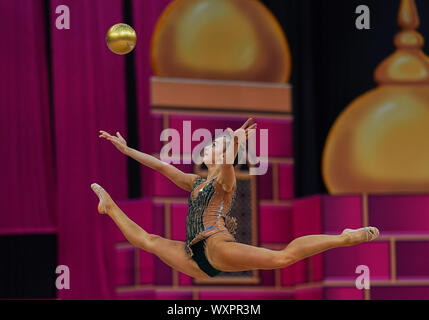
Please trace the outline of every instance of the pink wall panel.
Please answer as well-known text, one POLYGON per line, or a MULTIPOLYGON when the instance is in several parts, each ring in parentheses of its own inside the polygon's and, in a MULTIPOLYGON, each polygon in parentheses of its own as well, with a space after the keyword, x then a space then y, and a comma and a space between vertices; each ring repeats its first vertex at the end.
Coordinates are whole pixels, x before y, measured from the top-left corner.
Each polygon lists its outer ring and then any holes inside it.
POLYGON ((322 196, 323 229, 324 233, 340 234, 346 228, 354 229, 362 227, 362 198, 358 195, 351 195, 346 196, 322 196))
POLYGON ((324 273, 323 266, 324 262, 323 261, 323 254, 318 254, 314 256, 309 258, 309 268, 310 272, 309 281, 322 281, 324 277, 324 273))
POLYGON ((396 196, 392 195, 376 196, 369 196, 368 202, 369 206, 369 221, 371 225, 377 226, 382 233, 406 233, 410 234, 421 233, 429 233, 429 195, 408 195, 396 196))
POLYGON ((259 270, 260 284, 262 286, 271 286, 275 285, 275 274, 274 270, 259 270))
POLYGON ((294 196, 294 174, 293 172, 294 168, 293 164, 284 163, 284 164, 279 163, 278 166, 278 185, 279 199, 284 200, 291 200, 294 196))
POLYGON ((245 291, 233 291, 229 292, 223 291, 200 291, 199 298, 201 300, 293 300, 293 294, 288 292, 280 292, 282 291, 277 292, 273 291, 269 292, 259 291, 251 291, 250 289, 245 291))
POLYGON ((295 300, 323 300, 323 288, 312 288, 310 289, 299 289, 295 291, 294 296, 295 300))
POLYGON ((116 294, 116 298, 120 300, 154 300, 156 297, 155 290, 148 289, 150 290, 141 290, 121 292, 117 292, 116 294))
POLYGON ((193 284, 192 278, 184 273, 178 272, 178 275, 179 285, 184 286, 189 286, 193 284))
POLYGON ((150 115, 151 119, 153 136, 152 146, 151 151, 154 153, 160 153, 162 147, 164 143, 164 142, 160 140, 160 136, 163 129, 163 115, 159 114, 152 114, 150 115))
POLYGON ((288 206, 268 205, 260 205, 259 210, 259 239, 260 243, 285 243, 291 241, 292 237, 292 208, 288 206))
POLYGON ((257 176, 258 183, 257 187, 258 195, 258 200, 272 200, 273 198, 273 182, 272 169, 272 165, 268 164, 267 172, 263 175, 257 176))
POLYGON ((398 279, 403 278, 424 278, 429 279, 429 241, 405 241, 401 242, 399 240, 396 244, 396 257, 397 275, 398 279))
POLYGON ((156 299, 159 300, 192 300, 193 298, 192 291, 167 291, 157 290, 156 293, 156 299))
POLYGON ((140 284, 150 284, 154 283, 155 277, 155 273, 154 275, 155 269, 154 257, 151 253, 141 250, 140 249, 138 253, 139 261, 139 280, 140 284))
POLYGON ((322 233, 321 206, 321 196, 313 196, 311 197, 295 200, 294 199, 293 206, 293 232, 294 238, 309 235, 322 233))
POLYGON ((358 289, 354 287, 325 287, 324 290, 324 299, 327 300, 364 300, 364 291, 358 289))
MULTIPOLYGON (((151 196, 162 197, 183 197, 187 198, 189 195, 188 191, 184 190, 177 186, 170 180, 166 177, 160 173, 152 170, 149 174, 151 176, 149 180, 153 182, 153 183, 147 195, 151 196)), ((172 164, 177 168, 182 171, 186 173, 192 173, 193 169, 192 165, 178 164, 172 164)))
POLYGON ((371 299, 376 300, 429 300, 429 286, 399 286, 395 287, 389 286, 384 287, 371 287, 371 299))
POLYGON ((285 268, 281 268, 281 280, 282 286, 293 286, 298 284, 303 283, 308 281, 308 271, 307 260, 301 260, 294 264, 285 268))
POLYGON ((360 275, 355 273, 357 266, 362 265, 368 266, 370 271, 370 279, 374 280, 378 279, 387 280, 390 276, 390 263, 389 242, 370 242, 351 247, 338 248, 327 251, 324 254, 324 267, 325 279, 343 279, 354 280, 360 275))
POLYGON ((153 233, 164 237, 165 235, 165 226, 164 203, 153 203, 153 218, 154 224, 153 233))
MULTIPOLYGON (((258 124, 258 129, 268 129, 268 154, 272 157, 291 157, 293 152, 292 147, 292 120, 286 119, 268 119, 264 118, 259 119, 255 118, 255 120, 258 124)), ((207 129, 211 131, 213 138, 215 135, 215 129, 220 129, 225 130, 228 126, 235 130, 239 128, 247 119, 243 118, 196 116, 173 115, 169 117, 169 127, 178 131, 182 139, 186 136, 183 130, 183 121, 191 121, 191 132, 201 128, 207 129)), ((259 148, 260 136, 258 132, 256 137, 257 155, 259 155, 259 148)), ((202 141, 193 141, 190 148, 192 149, 202 141)), ((188 153, 187 150, 183 150, 181 147, 181 152, 188 153)))
MULTIPOLYGON (((132 200, 122 201, 118 204, 122 211, 132 220, 143 228, 150 233, 155 233, 154 223, 153 218, 153 211, 154 209, 151 200, 147 199, 141 200, 132 200)), ((116 232, 115 236, 116 242, 129 242, 122 233, 119 228, 115 228, 116 232)))
POLYGON ((169 266, 156 256, 153 256, 154 262, 154 272, 155 276, 154 285, 159 285, 168 286, 173 284, 172 277, 172 268, 169 266))
POLYGON ((121 248, 116 250, 116 270, 115 274, 116 278, 116 285, 120 286, 131 285, 135 284, 135 271, 134 264, 135 266, 134 252, 134 248, 121 248))
POLYGON ((175 240, 184 241, 186 240, 186 224, 187 208, 187 204, 183 203, 172 203, 171 206, 171 239, 175 240))
MULTIPOLYGON (((288 119, 265 119, 255 119, 258 124, 258 129, 268 129, 268 153, 270 157, 293 157, 293 124, 292 120, 288 119)), ((258 133, 257 144, 257 150, 259 150, 259 135, 258 133)))
POLYGON ((323 256, 321 254, 299 261, 292 265, 285 268, 281 269, 281 280, 283 286, 291 286, 308 282, 323 281, 323 256))

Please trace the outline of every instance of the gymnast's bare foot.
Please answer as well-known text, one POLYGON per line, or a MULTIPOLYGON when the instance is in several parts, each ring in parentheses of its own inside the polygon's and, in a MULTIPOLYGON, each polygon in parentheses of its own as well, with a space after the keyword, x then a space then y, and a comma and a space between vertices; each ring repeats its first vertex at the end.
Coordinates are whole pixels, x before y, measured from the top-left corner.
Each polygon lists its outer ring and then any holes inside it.
POLYGON ((91 186, 92 190, 95 192, 99 199, 100 200, 98 206, 98 212, 101 214, 105 214, 109 212, 110 208, 112 208, 112 207, 114 203, 110 196, 102 187, 95 183, 94 182, 91 186))
POLYGON ((359 244, 365 242, 371 241, 375 239, 379 236, 379 230, 375 227, 364 227, 366 228, 355 229, 357 230, 351 229, 346 229, 342 232, 341 236, 345 239, 346 246, 350 246, 359 244))

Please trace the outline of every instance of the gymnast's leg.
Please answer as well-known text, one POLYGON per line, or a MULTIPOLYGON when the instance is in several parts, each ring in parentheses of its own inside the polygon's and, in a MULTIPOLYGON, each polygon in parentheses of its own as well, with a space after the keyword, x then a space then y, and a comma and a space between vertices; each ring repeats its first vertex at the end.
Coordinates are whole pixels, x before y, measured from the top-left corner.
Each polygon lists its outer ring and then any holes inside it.
MULTIPOLYGON (((282 250, 274 250, 248 245, 242 243, 221 241, 214 243, 209 249, 210 258, 219 269, 225 271, 240 271, 261 269, 264 270, 283 268, 291 265, 301 260, 330 249, 355 245, 363 242, 367 240, 367 234, 365 229, 354 230, 346 229, 339 235, 311 235, 298 238, 292 241, 287 247, 282 250)), ((379 232, 377 228, 370 227, 371 236, 370 241, 378 236, 379 232)))
POLYGON ((134 246, 156 255, 165 263, 171 267, 194 278, 210 278, 198 266, 194 260, 187 255, 184 242, 166 239, 158 235, 148 233, 142 228, 131 220, 117 205, 103 188, 96 184, 90 186, 100 199, 98 206, 98 212, 102 214, 108 214, 120 229, 128 241, 134 246))

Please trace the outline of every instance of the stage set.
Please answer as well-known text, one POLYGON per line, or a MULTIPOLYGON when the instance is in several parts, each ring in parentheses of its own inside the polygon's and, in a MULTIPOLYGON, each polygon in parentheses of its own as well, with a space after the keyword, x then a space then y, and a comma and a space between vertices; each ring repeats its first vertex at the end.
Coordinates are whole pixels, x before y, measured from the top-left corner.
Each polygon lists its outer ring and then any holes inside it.
MULTIPOLYGON (((192 300, 356 300, 429 299, 429 60, 424 39, 429 39, 429 4, 423 0, 366 1, 371 29, 357 29, 359 1, 247 0, 0 0, 0 29, 5 31, 1 44, 0 115, 1 149, 0 262, 0 298, 192 300), (249 169, 263 164, 243 163, 236 168, 237 196, 230 213, 238 220, 237 241, 280 251, 298 237, 316 234, 340 234, 345 228, 377 227, 381 235, 374 241, 326 251, 281 269, 224 272, 210 279, 195 279, 168 266, 155 255, 132 246, 109 217, 97 214, 97 200, 89 186, 95 181, 105 188, 127 216, 149 233, 184 242, 189 194, 161 174, 122 155, 109 143, 98 138, 99 130, 123 134, 129 146, 158 158, 168 141, 160 141, 163 129, 176 129, 183 139, 187 122, 192 130, 237 129, 251 116, 261 129, 268 129, 268 142, 261 141, 257 133, 257 155, 264 143, 268 150, 266 174, 250 175, 249 169), (106 45, 106 32, 115 24, 125 23, 137 36, 126 54, 117 54, 106 45), (368 287, 359 287, 361 274, 368 274, 368 287), (58 276, 70 279, 58 287, 58 276)), ((174 165, 182 171, 207 177, 207 166, 184 162, 192 156, 178 141, 181 156, 174 165)), ((202 141, 191 141, 192 148, 202 141)))

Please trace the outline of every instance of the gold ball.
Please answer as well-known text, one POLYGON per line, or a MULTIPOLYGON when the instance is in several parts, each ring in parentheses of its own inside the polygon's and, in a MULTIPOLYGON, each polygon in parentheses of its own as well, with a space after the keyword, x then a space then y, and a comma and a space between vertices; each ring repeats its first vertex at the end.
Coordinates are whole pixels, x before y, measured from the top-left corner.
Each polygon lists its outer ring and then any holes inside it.
POLYGON ((123 23, 113 25, 107 32, 106 37, 106 43, 109 49, 116 54, 121 55, 127 54, 135 48, 137 39, 136 33, 134 29, 130 26, 123 23))

